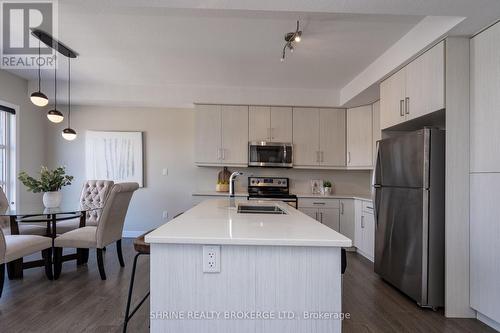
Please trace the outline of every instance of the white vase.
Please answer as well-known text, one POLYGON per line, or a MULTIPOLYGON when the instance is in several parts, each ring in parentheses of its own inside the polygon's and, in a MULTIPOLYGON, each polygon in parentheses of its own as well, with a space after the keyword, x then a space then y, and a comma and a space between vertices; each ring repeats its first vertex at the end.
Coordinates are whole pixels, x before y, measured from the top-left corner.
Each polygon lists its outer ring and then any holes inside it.
POLYGON ((43 195, 43 203, 46 208, 55 208, 60 206, 62 199, 62 193, 59 191, 55 191, 51 192, 45 192, 43 195))

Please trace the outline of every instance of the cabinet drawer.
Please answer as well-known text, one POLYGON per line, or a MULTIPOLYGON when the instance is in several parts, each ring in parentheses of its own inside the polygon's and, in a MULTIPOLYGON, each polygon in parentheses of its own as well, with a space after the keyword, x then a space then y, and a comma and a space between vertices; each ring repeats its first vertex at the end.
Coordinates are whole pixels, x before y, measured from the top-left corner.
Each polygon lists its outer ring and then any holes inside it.
POLYGON ((373 214, 373 203, 370 201, 362 201, 362 211, 368 213, 373 214))
POLYGON ((324 199, 320 198, 316 199, 312 198, 299 198, 298 203, 299 208, 303 207, 306 208, 339 208, 340 204, 338 199, 324 199))

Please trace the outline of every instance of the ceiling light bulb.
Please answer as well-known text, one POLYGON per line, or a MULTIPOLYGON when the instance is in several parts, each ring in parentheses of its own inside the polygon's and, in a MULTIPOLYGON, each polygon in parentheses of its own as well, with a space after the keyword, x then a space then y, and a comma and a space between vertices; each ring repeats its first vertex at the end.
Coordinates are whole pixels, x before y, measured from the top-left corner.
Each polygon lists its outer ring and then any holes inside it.
POLYGON ((48 120, 54 123, 59 123, 63 121, 64 119, 64 117, 62 113, 56 109, 55 109, 48 111, 47 116, 48 120))
POLYGON ((292 45, 290 48, 290 52, 293 53, 294 52, 294 48, 292 45))
POLYGON ((298 34, 296 35, 294 40, 296 41, 294 42, 300 42, 301 40, 300 34, 299 36, 298 34))
POLYGON ((284 62, 284 58, 283 57, 279 59, 281 60, 279 61, 284 62))
POLYGON ((46 95, 39 91, 31 94, 30 99, 33 104, 37 106, 43 107, 47 105, 49 101, 46 95))
POLYGON ((70 128, 65 128, 62 132, 62 137, 66 140, 71 141, 75 139, 76 139, 77 136, 76 131, 70 128))

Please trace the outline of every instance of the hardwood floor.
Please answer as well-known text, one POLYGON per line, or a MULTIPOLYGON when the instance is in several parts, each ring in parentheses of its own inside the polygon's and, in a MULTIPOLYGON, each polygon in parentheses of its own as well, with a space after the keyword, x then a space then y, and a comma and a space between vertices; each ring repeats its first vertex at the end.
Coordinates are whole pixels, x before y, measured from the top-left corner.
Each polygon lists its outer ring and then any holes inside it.
MULTIPOLYGON (((24 279, 12 281, 6 279, 4 292, 0 301, 0 333, 27 332, 121 332, 134 252, 131 239, 125 239, 122 245, 126 268, 120 268, 115 247, 110 245, 104 253, 104 258, 107 277, 106 282, 100 279, 96 261, 96 252, 91 250, 88 264, 78 267, 73 261, 63 264, 61 277, 56 281, 48 281, 42 267, 25 271, 24 279)), ((343 283, 343 310, 352 316, 343 322, 343 332, 426 332, 496 332, 478 321, 470 319, 446 319, 441 312, 419 309, 413 302, 385 283, 373 273, 373 266, 369 261, 356 254, 348 253, 348 266, 343 283)), ((138 265, 134 302, 138 302, 148 289, 149 279, 148 257, 141 257, 138 265)), ((128 324, 129 332, 148 332, 149 306, 146 302, 128 324)))
POLYGON ((343 332, 349 333, 378 332, 388 333, 393 332, 423 332, 427 333, 440 332, 472 332, 476 333, 483 332, 497 332, 475 319, 449 319, 444 317, 442 310, 435 312, 429 309, 420 309, 413 301, 402 294, 397 290, 380 279, 373 271, 373 264, 362 256, 355 253, 348 253, 347 261, 348 265, 343 281, 343 312, 351 314, 351 319, 343 320, 343 332))
MULTIPOLYGON (((131 239, 124 239, 122 243, 125 268, 120 267, 115 246, 111 244, 103 254, 107 280, 103 282, 99 276, 95 250, 90 250, 88 264, 77 267, 75 262, 64 262, 59 280, 49 281, 45 276, 43 268, 24 270, 24 279, 11 281, 6 278, 3 295, 0 299, 0 332, 4 333, 25 332, 75 332, 121 332, 124 315, 133 260, 135 254, 131 239)), ((147 255, 139 259, 136 276, 136 281, 132 306, 144 296, 149 287, 149 264, 147 255)), ((128 324, 128 332, 148 332, 149 318, 149 305, 146 301, 128 324)))

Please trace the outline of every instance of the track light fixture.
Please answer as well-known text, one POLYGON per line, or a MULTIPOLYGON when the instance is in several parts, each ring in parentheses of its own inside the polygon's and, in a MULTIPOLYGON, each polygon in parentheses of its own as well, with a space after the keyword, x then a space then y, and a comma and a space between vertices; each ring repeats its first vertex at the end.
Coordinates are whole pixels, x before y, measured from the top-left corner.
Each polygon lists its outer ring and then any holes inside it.
POLYGON ((31 94, 30 99, 33 104, 37 106, 43 107, 47 105, 49 101, 46 95, 41 92, 41 66, 40 61, 41 63, 40 48, 40 42, 39 40, 38 51, 38 56, 37 60, 38 68, 38 91, 34 92, 31 94))
POLYGON ((283 48, 282 53, 281 61, 282 63, 285 59, 286 55, 286 49, 288 48, 293 54, 294 48, 294 44, 292 43, 297 43, 301 41, 301 39, 302 31, 300 30, 299 21, 297 21, 296 31, 294 32, 290 32, 286 33, 284 38, 286 43, 285 44, 283 48))

